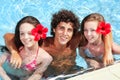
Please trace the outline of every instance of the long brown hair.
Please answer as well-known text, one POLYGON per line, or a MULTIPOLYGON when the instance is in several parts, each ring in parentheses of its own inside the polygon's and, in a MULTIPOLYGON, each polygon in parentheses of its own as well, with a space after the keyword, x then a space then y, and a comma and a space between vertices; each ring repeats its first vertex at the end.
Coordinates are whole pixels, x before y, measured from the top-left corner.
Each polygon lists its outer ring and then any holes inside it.
POLYGON ((37 24, 41 24, 40 23, 35 17, 31 16, 27 16, 23 18, 17 23, 15 30, 15 32, 14 41, 17 48, 18 50, 22 45, 23 47, 23 45, 20 39, 20 34, 19 29, 21 25, 21 24, 25 23, 29 23, 36 27, 37 24))

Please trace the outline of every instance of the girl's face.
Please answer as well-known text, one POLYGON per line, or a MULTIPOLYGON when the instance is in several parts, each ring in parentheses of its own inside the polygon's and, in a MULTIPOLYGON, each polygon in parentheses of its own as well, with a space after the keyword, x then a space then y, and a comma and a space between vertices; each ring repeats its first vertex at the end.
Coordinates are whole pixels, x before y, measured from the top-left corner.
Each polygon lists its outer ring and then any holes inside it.
POLYGON ((96 31, 98 25, 98 21, 88 21, 84 23, 84 34, 89 43, 94 43, 100 40, 98 39, 101 39, 101 34, 98 34, 96 31))
POLYGON ((20 30, 19 28, 20 32, 20 39, 24 46, 27 47, 32 47, 36 42, 35 40, 34 42, 34 37, 31 33, 31 31, 34 27, 32 24, 28 23, 24 23, 20 25, 20 30))
POLYGON ((58 44, 62 45, 66 45, 71 39, 73 35, 73 30, 72 23, 68 22, 69 23, 64 22, 60 22, 57 27, 53 30, 55 33, 55 39, 57 40, 54 40, 58 42, 58 44))

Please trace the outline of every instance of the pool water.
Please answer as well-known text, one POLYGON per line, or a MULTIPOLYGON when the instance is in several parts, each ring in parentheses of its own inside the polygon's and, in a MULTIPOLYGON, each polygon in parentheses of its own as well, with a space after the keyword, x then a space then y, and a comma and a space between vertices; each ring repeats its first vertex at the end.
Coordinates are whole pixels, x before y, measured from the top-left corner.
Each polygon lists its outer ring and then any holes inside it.
MULTIPOLYGON (((120 0, 1 0, 0 3, 3 5, 0 5, 0 36, 0 45, 5 45, 3 38, 3 36, 6 32, 10 32, 14 33, 14 29, 17 22, 23 17, 29 15, 34 16, 39 19, 42 24, 47 27, 48 27, 49 31, 47 35, 50 36, 50 26, 51 18, 52 14, 58 11, 59 10, 64 8, 65 9, 71 10, 79 17, 80 21, 87 15, 93 12, 97 12, 102 14, 105 18, 107 22, 111 23, 112 27, 114 41, 120 44, 120 25, 120 7, 119 9, 120 0)), ((85 68, 87 68, 87 66, 83 58, 82 58, 78 55, 76 59, 76 61, 77 65, 82 66, 85 68)), ((120 58, 119 56, 114 56, 118 59, 120 58)))

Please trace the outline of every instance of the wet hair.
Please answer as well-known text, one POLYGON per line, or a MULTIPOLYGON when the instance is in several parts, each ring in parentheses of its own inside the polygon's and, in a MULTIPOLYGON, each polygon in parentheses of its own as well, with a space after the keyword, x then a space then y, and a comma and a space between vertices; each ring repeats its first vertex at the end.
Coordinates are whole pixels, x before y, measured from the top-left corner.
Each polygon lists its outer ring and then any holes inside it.
POLYGON ((18 50, 22 45, 23 47, 23 45, 20 39, 20 28, 21 24, 26 23, 33 24, 31 25, 36 26, 37 24, 41 24, 40 23, 35 17, 31 16, 27 16, 23 18, 17 23, 15 30, 14 42, 18 50))
MULTIPOLYGON (((72 23, 73 31, 73 35, 71 40, 67 43, 67 48, 69 46, 72 50, 75 49, 78 43, 78 39, 76 42, 76 38, 75 40, 76 36, 77 32, 78 33, 80 27, 80 23, 79 19, 73 12, 68 10, 63 9, 57 12, 58 13, 53 14, 51 22, 51 35, 53 35, 53 39, 55 35, 55 34, 53 30, 54 29, 58 26, 56 25, 59 25, 60 22, 70 23, 68 22, 72 23), (75 41, 77 44, 74 44, 75 41)), ((55 40, 51 41, 48 41, 50 40, 46 39, 47 42, 45 43, 49 42, 50 43, 45 46, 48 46, 50 44, 55 44, 53 43, 54 41, 55 40)))
POLYGON ((3 45, 0 45, 0 52, 2 52, 9 51, 7 47, 3 45))
MULTIPOLYGON (((97 22, 105 21, 104 17, 100 14, 98 13, 92 13, 87 16, 82 20, 80 30, 81 30, 81 34, 84 35, 84 26, 85 22, 90 21, 99 21, 97 22)), ((87 41, 86 39, 85 41, 87 41)), ((103 39, 103 36, 102 37, 103 39)))
POLYGON ((53 14, 52 20, 51 23, 51 35, 55 36, 55 34, 53 30, 54 29, 55 29, 60 22, 67 22, 65 23, 71 22, 73 25, 73 35, 77 32, 80 26, 80 22, 78 18, 73 12, 68 10, 63 9, 61 10, 57 13, 53 14))
POLYGON ((82 29, 80 29, 84 34, 84 26, 85 22, 90 21, 99 21, 97 22, 105 21, 104 17, 100 14, 98 13, 92 13, 90 14, 83 19, 81 23, 81 27, 80 28, 82 29))

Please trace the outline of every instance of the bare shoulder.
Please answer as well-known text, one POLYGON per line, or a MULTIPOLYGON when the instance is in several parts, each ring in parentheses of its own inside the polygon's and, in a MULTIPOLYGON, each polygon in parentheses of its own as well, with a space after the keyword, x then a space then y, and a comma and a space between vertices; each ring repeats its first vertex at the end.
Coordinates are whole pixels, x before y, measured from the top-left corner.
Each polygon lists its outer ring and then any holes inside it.
POLYGON ((3 52, 0 56, 7 56, 5 57, 10 56, 10 53, 8 51, 4 51, 6 52, 3 52))
POLYGON ((39 48, 39 52, 41 56, 41 58, 45 59, 52 60, 52 57, 48 52, 41 48, 39 48))
POLYGON ((9 55, 10 57, 10 53, 9 52, 5 52, 1 54, 0 57, 0 65, 4 63, 8 57, 9 55))

